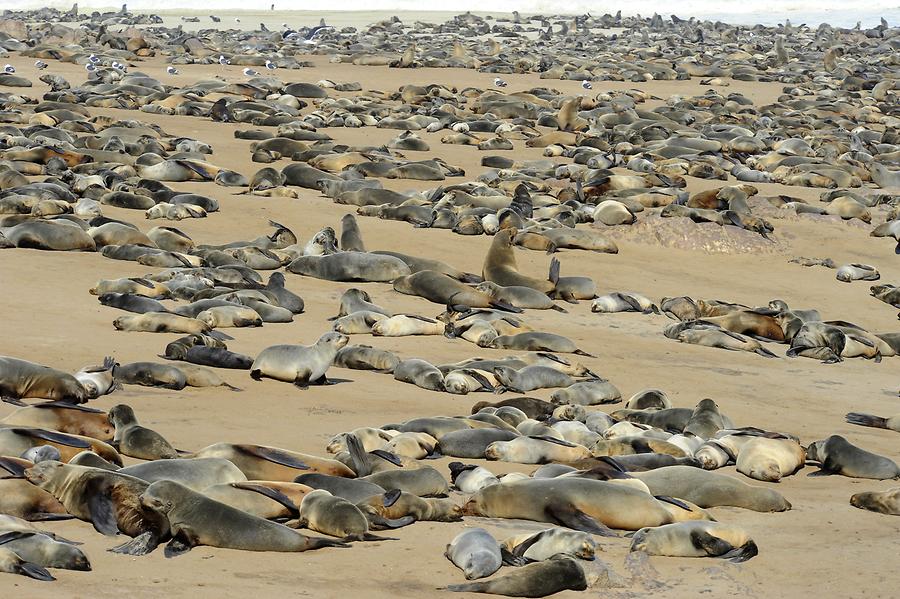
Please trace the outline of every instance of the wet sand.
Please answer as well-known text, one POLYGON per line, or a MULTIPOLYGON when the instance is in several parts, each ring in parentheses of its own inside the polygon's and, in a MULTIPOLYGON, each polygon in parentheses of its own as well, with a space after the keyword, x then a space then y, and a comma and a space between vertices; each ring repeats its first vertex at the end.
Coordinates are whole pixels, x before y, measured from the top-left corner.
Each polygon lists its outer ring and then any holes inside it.
MULTIPOLYGON (((590 313, 590 302, 582 302, 565 313, 528 311, 525 319, 537 329, 563 334, 597 357, 582 360, 628 395, 650 386, 665 389, 676 406, 689 407, 710 396, 738 426, 753 426, 797 434, 804 444, 838 433, 874 452, 898 459, 897 433, 846 425, 842 416, 850 410, 884 415, 897 413, 898 357, 875 363, 857 358, 829 366, 807 359, 765 359, 757 355, 680 344, 661 335, 670 319, 659 315, 590 313)), ((80 542, 94 565, 91 573, 56 570, 53 585, 3 575, 0 586, 22 597, 259 597, 431 597, 441 595, 435 588, 463 580, 459 571, 442 555, 446 544, 466 526, 484 526, 498 537, 547 527, 536 523, 468 518, 461 524, 421 523, 390 533, 400 540, 354 544, 352 548, 292 554, 258 554, 200 547, 181 557, 165 559, 162 550, 138 559, 106 552, 120 541, 98 535, 87 522, 70 521, 47 526, 80 542)), ((897 482, 806 476, 816 468, 810 467, 774 486, 794 505, 791 511, 767 515, 734 508, 711 508, 714 517, 746 528, 759 546, 760 556, 740 566, 713 559, 650 558, 648 564, 626 560, 629 539, 600 539, 601 556, 623 580, 623 588, 598 591, 608 597, 790 596, 893 597, 900 582, 897 547, 900 520, 852 508, 848 499, 854 492, 891 489, 897 482)), ((891 240, 869 238, 870 228, 833 220, 774 219, 780 251, 763 255, 717 254, 663 248, 631 239, 620 240, 618 256, 568 250, 559 252, 563 275, 586 275, 596 280, 600 293, 631 289, 657 301, 664 296, 687 295, 761 305, 776 297, 796 308, 818 308, 825 319, 849 320, 877 333, 898 330, 896 310, 868 295, 869 282, 838 283, 832 270, 788 263, 795 256, 831 257, 839 265, 857 261, 877 265, 884 282, 900 282, 900 268, 891 240)), ((120 402, 132 405, 142 424, 162 432, 176 447, 191 451, 219 441, 258 443, 323 455, 325 443, 334 433, 422 416, 467 414, 476 401, 497 399, 483 393, 460 397, 422 390, 378 374, 336 368, 329 375, 347 382, 301 391, 286 383, 252 381, 245 371, 218 371, 244 392, 189 388, 176 392, 131 386, 91 403, 104 410, 120 402)), ((117 332, 110 322, 122 313, 101 305, 87 291, 98 279, 143 275, 155 269, 87 254, 15 249, 0 252, 3 323, 0 352, 71 371, 113 355, 120 362, 154 359, 178 335, 117 332)), ((172 223, 201 244, 253 238, 266 232, 268 218, 285 224, 304 240, 353 209, 303 189, 299 199, 249 197, 210 183, 173 183, 172 188, 216 197, 222 210, 207 217, 172 223)), ((231 350, 250 355, 276 343, 311 343, 329 328, 341 293, 350 286, 287 274, 287 287, 304 298, 307 310, 291 324, 232 330, 231 350)), ((414 229, 406 223, 358 218, 368 250, 392 250, 440 259, 466 271, 478 272, 491 238, 459 236, 445 230, 414 229)), ((316 68, 275 72, 285 81, 359 81, 365 89, 394 90, 407 83, 449 82, 458 87, 490 85, 494 75, 458 69, 396 69, 329 64, 326 57, 312 57, 316 68)), ((233 130, 249 126, 214 123, 207 119, 92 108, 90 112, 157 123, 165 129, 213 144, 212 163, 250 175, 262 166, 250 162, 249 141, 233 139, 233 130)), ((479 355, 508 354, 441 337, 377 338, 375 346, 438 363, 479 355)), ((377 303, 395 311, 435 316, 442 308, 419 298, 394 293, 388 285, 360 284, 377 303)), ((439 144, 440 133, 421 133, 435 155, 466 169, 468 179, 478 175, 483 153, 472 147, 439 144)), ((594 91, 638 87, 660 98, 703 91, 696 80, 614 84, 594 82, 594 91)), ((368 128, 323 130, 341 143, 380 144, 400 133, 396 130, 368 128)), ((548 85, 572 94, 581 90, 577 81, 546 81, 532 75, 509 75, 507 92, 548 85)), ((241 81, 240 67, 180 66, 179 83, 220 75, 241 81)), ((742 92, 759 104, 775 100, 782 85, 733 81, 729 90, 742 92)), ((545 272, 550 258, 539 252, 517 251, 520 269, 538 277, 545 272)), ((103 206, 104 215, 133 221, 145 231, 163 222, 143 220, 139 212, 103 206)), ((785 193, 816 201, 820 191, 760 183, 761 194, 785 193)), ((163 60, 156 57, 131 67, 168 81, 163 60)), ((84 76, 79 66, 53 62, 51 69, 75 82, 84 76)), ((383 179, 386 188, 430 188, 435 184, 383 179)), ((516 142, 515 159, 538 159, 541 151, 516 142)), ((492 471, 532 471, 532 467, 490 462, 492 471)), ((692 191, 719 184, 688 177, 692 191)), ((46 88, 39 82, 25 93, 37 98, 46 88)), ((37 82, 37 74, 27 64, 19 73, 37 82)), ((447 475, 448 458, 432 463, 447 475)), ((373 343, 366 335, 352 337, 352 343, 373 343)), ((720 470, 746 480, 731 467, 720 470)), ((3 404, 0 418, 14 409, 3 404)), ((529 394, 548 399, 547 390, 529 394)), ((786 346, 773 346, 782 357, 786 346)))

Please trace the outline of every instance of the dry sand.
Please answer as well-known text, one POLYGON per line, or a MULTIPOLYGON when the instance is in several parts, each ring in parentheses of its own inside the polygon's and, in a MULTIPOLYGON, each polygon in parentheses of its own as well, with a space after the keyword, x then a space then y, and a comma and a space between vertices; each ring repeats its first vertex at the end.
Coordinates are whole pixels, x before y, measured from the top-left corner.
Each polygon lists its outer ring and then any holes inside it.
MULTIPOLYGON (((842 415, 851 410, 885 415, 897 413, 898 357, 878 364, 858 358, 827 366, 810 359, 766 359, 756 355, 680 344, 663 336, 666 316, 630 314, 598 315, 583 301, 567 314, 529 311, 525 317, 535 328, 564 334, 598 357, 583 361, 629 395, 648 386, 666 389, 676 406, 690 406, 709 396, 740 426, 754 426, 797 434, 804 444, 838 433, 874 452, 899 459, 897 433, 846 425, 842 415)), ((0 589, 15 597, 312 597, 430 597, 445 594, 434 589, 464 579, 443 555, 445 545, 466 526, 484 526, 499 535, 543 528, 537 523, 467 518, 463 524, 418 523, 393 533, 400 540, 354 544, 352 548, 292 554, 240 552, 202 547, 176 559, 164 559, 162 550, 138 559, 106 552, 119 541, 98 535, 87 522, 70 521, 47 526, 80 542, 93 563, 93 573, 54 571, 59 581, 48 585, 20 577, 0 576, 0 589)), ((745 527, 760 547, 760 556, 739 566, 713 559, 655 558, 636 564, 626 560, 629 539, 601 539, 602 557, 625 580, 624 588, 598 591, 607 597, 681 597, 741 595, 773 598, 806 595, 867 598, 895 596, 900 580, 898 549, 900 519, 851 508, 848 497, 857 491, 889 489, 897 482, 806 476, 816 468, 808 467, 774 486, 794 505, 791 511, 768 515, 732 508, 712 508, 715 518, 745 527)), ((658 299, 681 294, 761 305, 777 297, 798 308, 818 308, 826 319, 846 319, 875 332, 898 330, 896 310, 868 295, 868 282, 838 283, 832 270, 787 263, 794 256, 832 257, 837 263, 862 262, 878 266, 884 282, 900 282, 900 269, 891 241, 868 238, 868 226, 796 219, 773 221, 784 252, 761 255, 729 255, 667 249, 625 238, 617 256, 569 250, 558 253, 564 275, 591 275, 601 291, 632 290, 658 299)), ((336 369, 330 375, 348 382, 304 391, 273 381, 253 382, 245 371, 222 371, 225 379, 245 391, 188 388, 179 392, 131 387, 91 403, 102 410, 123 402, 133 406, 143 424, 161 432, 176 446, 190 451, 220 441, 266 444, 323 455, 325 443, 334 433, 422 416, 467 414, 475 401, 497 399, 483 394, 460 397, 425 391, 383 375, 336 369)), ((14 249, 0 252, 3 324, 0 352, 73 371, 113 354, 119 362, 154 359, 176 335, 116 332, 110 323, 120 312, 100 305, 87 291, 97 279, 141 275, 152 271, 135 263, 109 260, 100 255, 14 249)), ((171 185, 217 198, 222 210, 205 218, 172 223, 203 244, 253 238, 266 232, 269 218, 286 224, 304 240, 325 225, 337 226, 348 209, 305 189, 298 200, 233 195, 236 191, 209 183, 171 185)), ((326 330, 347 285, 288 275, 288 288, 304 297, 307 308, 293 323, 238 330, 228 348, 250 356, 275 343, 310 343, 326 330)), ((414 229, 406 223, 359 218, 367 248, 393 250, 441 259, 470 272, 479 272, 490 237, 463 237, 444 230, 414 229)), ((464 70, 404 70, 329 64, 324 57, 315 57, 316 68, 275 73, 287 81, 360 81, 365 89, 396 89, 406 83, 444 83, 489 86, 494 75, 464 70)), ((250 175, 261 166, 250 162, 249 141, 232 139, 237 126, 200 119, 92 108, 91 112, 158 123, 167 131, 213 143, 213 163, 250 175)), ((504 352, 480 349, 464 341, 431 338, 374 339, 374 345, 436 363, 504 352)), ((435 316, 442 308, 419 298, 396 294, 388 285, 362 284, 376 302, 393 310, 435 316)), ((423 134, 435 154, 477 176, 482 153, 472 147, 440 145, 439 134, 423 134)), ((695 80, 633 84, 594 83, 595 90, 637 87, 661 97, 704 91, 695 80)), ((339 142, 380 144, 399 132, 366 128, 326 130, 339 142)), ((509 92, 544 84, 569 92, 581 91, 577 81, 543 81, 532 75, 509 76, 509 92)), ((734 82, 728 91, 741 91, 759 103, 772 101, 780 92, 780 85, 734 82)), ((240 68, 183 66, 180 82, 222 73, 240 80, 240 68)), ((549 256, 524 249, 517 254, 521 269, 537 275, 546 271, 549 256)), ((104 207, 104 215, 130 220, 146 231, 161 221, 143 221, 140 212, 104 207)), ((814 199, 819 191, 762 184, 764 194, 785 193, 814 199)), ((161 58, 133 67, 168 81, 161 58)), ((53 62, 51 68, 77 82, 83 76, 77 67, 53 62)), ((527 160, 541 155, 517 142, 513 157, 527 160)), ((429 186, 407 181, 385 181, 393 189, 429 186)), ((493 471, 531 470, 527 467, 490 463, 493 471)), ((691 179, 692 190, 716 183, 691 179)), ((354 336, 353 343, 372 343, 368 336, 354 336)), ((446 458, 433 463, 448 475, 446 458)), ((45 89, 40 83, 28 93, 38 97, 45 89)), ((20 73, 36 81, 36 73, 21 67, 20 73)), ((731 467, 721 470, 747 481, 731 467)), ((13 409, 3 404, 0 418, 13 409)), ((771 346, 783 357, 785 346, 771 346)))

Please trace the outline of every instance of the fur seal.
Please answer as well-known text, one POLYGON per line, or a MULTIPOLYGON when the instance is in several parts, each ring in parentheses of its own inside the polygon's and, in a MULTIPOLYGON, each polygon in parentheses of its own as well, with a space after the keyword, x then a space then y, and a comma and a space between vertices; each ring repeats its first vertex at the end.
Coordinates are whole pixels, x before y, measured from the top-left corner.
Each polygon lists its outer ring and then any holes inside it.
POLYGON ((201 545, 250 551, 266 551, 299 552, 326 547, 345 547, 345 543, 319 538, 305 536, 285 526, 252 515, 230 506, 216 501, 173 481, 162 480, 151 484, 140 496, 141 505, 164 516, 170 525, 172 537, 165 549, 166 556, 171 557, 188 552, 194 547, 201 545))
POLYGON ((807 449, 807 459, 820 462, 821 474, 839 474, 847 477, 876 479, 880 480, 900 478, 900 468, 894 461, 889 458, 866 451, 848 442, 843 436, 833 435, 826 439, 811 443, 807 449))
POLYGON ((58 402, 46 402, 25 407, 18 408, 0 421, 6 425, 11 425, 47 429, 75 435, 91 437, 102 441, 109 442, 113 440, 114 427, 109 423, 107 414, 103 411, 81 405, 58 402))
POLYGON ((474 528, 465 531, 456 536, 446 547, 444 555, 457 567, 462 570, 467 580, 483 578, 490 576, 500 569, 503 562, 500 547, 496 539, 483 528, 474 528))
POLYGON ((680 557, 718 557, 735 562, 747 561, 758 554, 758 549, 754 541, 741 529, 734 526, 717 522, 698 522, 694 521, 670 524, 654 528, 642 528, 635 533, 632 540, 631 551, 642 551, 650 555, 658 555, 680 557))
POLYGON ((209 325, 199 320, 169 313, 150 312, 144 314, 123 316, 113 320, 113 326, 118 330, 133 332, 141 332, 195 334, 204 334, 210 331, 209 325))
POLYGON ((463 508, 464 515, 521 519, 551 523, 582 531, 605 536, 617 536, 608 527, 627 530, 637 530, 646 526, 655 526, 688 520, 709 519, 708 515, 700 509, 670 498, 656 498, 636 488, 611 482, 566 477, 560 478, 526 480, 486 487, 473 495, 463 508))
POLYGON ((22 478, 7 478, 6 472, 15 469, 10 474, 17 477, 23 477, 25 470, 29 467, 27 463, 17 464, 10 464, 8 458, 1 458, 0 463, 0 506, 0 514, 17 517, 27 521, 45 521, 69 519, 73 518, 53 495, 22 478))
POLYGON ((388 351, 364 345, 349 345, 340 349, 335 356, 333 365, 339 367, 363 370, 373 370, 386 373, 392 373, 400 361, 396 355, 388 351))
POLYGON ((299 528, 306 528, 326 535, 340 538, 346 541, 374 541, 387 539, 369 533, 369 521, 366 516, 357 506, 343 498, 335 496, 323 489, 315 489, 305 495, 300 505, 299 528))
POLYGON ((365 246, 362 237, 358 224, 354 215, 348 213, 343 216, 341 220, 340 249, 344 251, 362 252, 366 252, 365 246))
POLYGON ((130 457, 147 460, 171 459, 177 457, 178 452, 157 432, 139 425, 133 409, 125 404, 119 404, 110 409, 108 417, 110 422, 115 428, 113 443, 119 452, 130 457))
POLYGON ((88 397, 92 399, 108 394, 117 388, 113 374, 113 370, 115 365, 115 361, 112 357, 106 356, 101 366, 86 366, 74 374, 75 378, 82 384, 88 397))
POLYGON ((416 495, 395 489, 381 495, 374 495, 355 504, 366 514, 372 524, 378 524, 384 519, 396 523, 410 517, 415 521, 455 522, 462 520, 462 510, 452 499, 432 498, 422 498, 416 495))
POLYGON ((858 508, 885 514, 900 516, 900 486, 883 492, 865 492, 854 494, 850 500, 850 504, 858 508))
POLYGON ((425 360, 417 359, 407 359, 399 362, 393 371, 394 379, 399 381, 413 384, 421 388, 436 391, 444 391, 444 377, 440 370, 425 360))
POLYGON ((217 443, 202 449, 192 454, 191 458, 207 457, 222 458, 229 461, 239 468, 249 480, 267 480, 293 482, 298 475, 308 472, 316 472, 341 477, 351 478, 356 475, 353 470, 338 461, 272 447, 244 444, 217 443))
POLYGON ((73 403, 84 403, 88 398, 83 385, 72 375, 52 368, 24 360, 6 356, 0 356, 0 395, 12 397, 18 399, 39 398, 62 401, 73 403))
POLYGON ((332 281, 345 282, 390 282, 400 277, 411 274, 409 267, 400 259, 389 256, 352 251, 320 256, 302 256, 294 260, 287 266, 287 270, 293 273, 332 281))
POLYGON ((165 517, 143 506, 138 497, 147 489, 148 483, 137 478, 102 469, 64 464, 48 460, 26 470, 25 476, 28 481, 56 497, 65 507, 68 512, 77 518, 92 523, 97 531, 103 534, 113 536, 120 532, 133 538, 131 542, 116 547, 111 551, 133 555, 142 555, 148 553, 169 536, 169 527, 165 517))
POLYGON ((500 230, 495 236, 485 259, 482 275, 484 279, 505 287, 514 286, 520 286, 529 287, 543 293, 553 293, 559 277, 559 261, 554 258, 551 262, 549 280, 540 280, 520 274, 514 252, 514 242, 517 231, 514 227, 500 230))
POLYGON ((64 569, 79 571, 91 571, 91 563, 83 551, 70 542, 62 542, 39 532, 21 531, 0 532, 0 547, 13 552, 27 562, 46 568, 64 569))
POLYGON ((46 568, 27 561, 22 558, 13 551, 7 548, 0 546, 0 572, 3 572, 22 575, 41 581, 52 581, 56 580, 46 568))
POLYGON ((530 287, 518 286, 502 287, 491 281, 484 281, 476 286, 477 290, 489 295, 498 301, 520 308, 545 310, 550 309, 562 312, 567 312, 563 308, 555 304, 548 295, 530 287))
POLYGON ((251 377, 257 381, 264 377, 292 383, 301 388, 306 388, 311 384, 328 384, 325 374, 333 362, 338 351, 348 343, 349 338, 339 333, 333 332, 322 335, 316 343, 310 346, 292 345, 277 345, 266 348, 258 355, 251 366, 251 377))
POLYGON ((589 533, 561 528, 549 528, 536 533, 523 534, 505 539, 502 544, 512 555, 523 558, 527 561, 544 561, 560 554, 583 560, 594 560, 600 548, 589 533))
POLYGON ((643 481, 654 495, 664 495, 683 499, 704 508, 726 505, 733 506, 760 512, 777 512, 791 509, 791 504, 779 493, 773 489, 748 485, 733 477, 689 466, 674 465, 643 472, 634 473, 635 477, 643 481))
POLYGON ((561 555, 548 560, 527 565, 516 569, 513 573, 484 581, 450 585, 446 587, 448 591, 459 592, 483 593, 516 597, 543 597, 567 590, 582 591, 588 588, 588 580, 582 567, 576 560, 561 555))

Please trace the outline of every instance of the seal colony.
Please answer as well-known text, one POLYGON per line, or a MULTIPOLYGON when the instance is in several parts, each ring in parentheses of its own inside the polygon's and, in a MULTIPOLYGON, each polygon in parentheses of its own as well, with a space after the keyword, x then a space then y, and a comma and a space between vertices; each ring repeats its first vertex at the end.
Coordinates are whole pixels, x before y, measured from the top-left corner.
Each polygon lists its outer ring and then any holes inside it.
MULTIPOLYGON (((77 586, 80 577, 109 577, 130 554, 129 567, 141 572, 155 550, 175 559, 160 566, 175 573, 189 563, 185 589, 208 568, 198 555, 262 552, 256 567, 296 568, 283 554, 312 550, 323 594, 343 584, 347 566, 370 558, 404 562, 418 594, 441 590, 527 596, 616 588, 638 596, 671 584, 684 594, 744 588, 710 580, 691 558, 786 559, 785 538, 816 530, 822 545, 847 544, 823 533, 821 521, 850 522, 878 540, 898 512, 896 430, 896 382, 887 375, 900 349, 894 243, 900 240, 896 74, 897 27, 736 26, 674 17, 481 17, 466 13, 439 24, 389 19, 366 27, 236 30, 220 25, 190 33, 126 11, 84 15, 75 9, 4 13, 0 28, 6 71, 0 77, 0 273, 13 272, 5 315, 22 339, 0 346, 0 571, 77 586), (51 302, 62 289, 78 289, 62 318, 51 302), (59 352, 67 340, 82 351, 59 352)), ((733 569, 739 585, 767 584, 756 560, 733 569)))

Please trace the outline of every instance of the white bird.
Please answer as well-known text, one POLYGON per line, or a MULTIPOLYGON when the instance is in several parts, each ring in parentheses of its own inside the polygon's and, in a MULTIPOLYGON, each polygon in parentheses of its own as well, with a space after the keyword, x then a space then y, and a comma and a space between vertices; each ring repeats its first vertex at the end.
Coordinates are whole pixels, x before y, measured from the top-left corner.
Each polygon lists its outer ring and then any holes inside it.
POLYGON ((111 65, 111 67, 118 70, 121 66, 119 62, 117 61, 113 61, 111 65))
POLYGON ((584 80, 583 82, 582 80, 582 85, 583 89, 589 90, 592 89, 592 85, 590 81, 584 80))
POLYGON ((270 60, 266 60, 265 67, 269 70, 275 70, 278 66, 270 60))
POLYGON ((16 70, 15 67, 10 64, 6 64, 3 69, 4 73, 10 74, 15 73, 16 70))
POLYGON ((172 66, 168 66, 166 70, 166 72, 170 75, 175 75, 179 74, 179 72, 176 68, 172 66))
POLYGON ((258 73, 258 72, 248 67, 243 70, 243 74, 248 77, 253 77, 259 74, 258 73))
POLYGON ((225 57, 224 55, 220 55, 219 59, 218 60, 219 64, 224 65, 230 64, 230 60, 225 57))
POLYGON ((454 131, 460 133, 468 133, 470 129, 468 124, 464 122, 457 122, 450 128, 454 131))
POLYGON ((86 72, 87 71, 90 73, 96 72, 97 68, 93 63, 90 62, 85 65, 86 72))
POLYGON ((97 63, 100 59, 96 55, 92 54, 91 54, 88 59, 91 63, 97 63))
POLYGON ((499 78, 495 78, 494 83, 495 87, 500 87, 502 88, 507 86, 507 82, 502 79, 498 77, 499 78))
POLYGON ((48 67, 48 64, 40 60, 37 60, 34 64, 34 65, 37 69, 42 70, 48 67))

